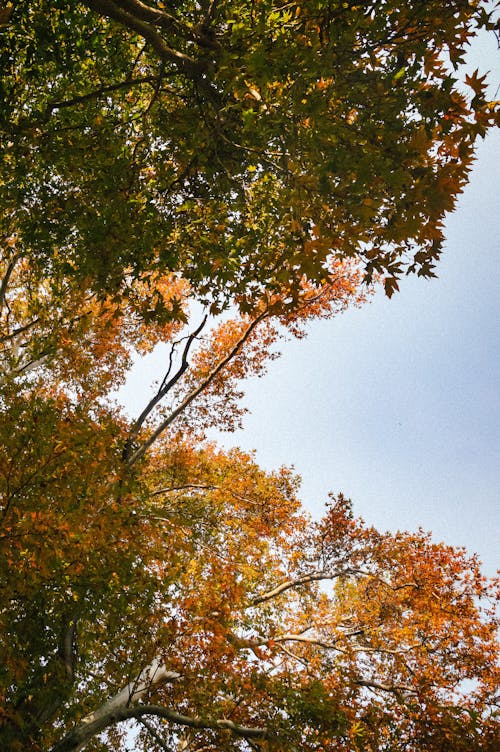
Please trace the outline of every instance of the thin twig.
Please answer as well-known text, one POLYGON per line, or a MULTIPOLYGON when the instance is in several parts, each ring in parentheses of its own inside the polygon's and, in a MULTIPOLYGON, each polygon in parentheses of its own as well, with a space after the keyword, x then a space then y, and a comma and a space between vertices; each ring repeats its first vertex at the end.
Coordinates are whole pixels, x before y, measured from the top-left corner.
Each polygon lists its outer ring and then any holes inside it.
POLYGON ((140 718, 139 721, 146 729, 148 732, 155 740, 164 751, 165 752, 173 752, 172 748, 168 747, 160 735, 159 735, 151 724, 143 718, 140 718))
MULTIPOLYGON (((165 383, 165 378, 162 382, 159 389, 155 395, 146 406, 135 422, 131 430, 125 446, 124 459, 129 460, 128 453, 133 442, 138 435, 143 424, 156 406, 166 395, 180 379, 188 368, 188 357, 191 346, 202 330, 206 323, 207 317, 205 316, 198 327, 187 339, 182 356, 181 363, 176 373, 165 383)), ((170 357, 169 372, 170 372, 172 362, 170 357)))
POLYGON ((66 108, 97 98, 105 94, 125 88, 129 88, 136 85, 159 83, 161 77, 156 75, 129 79, 102 87, 91 92, 72 98, 72 99, 49 103, 45 111, 46 118, 55 110, 66 108))

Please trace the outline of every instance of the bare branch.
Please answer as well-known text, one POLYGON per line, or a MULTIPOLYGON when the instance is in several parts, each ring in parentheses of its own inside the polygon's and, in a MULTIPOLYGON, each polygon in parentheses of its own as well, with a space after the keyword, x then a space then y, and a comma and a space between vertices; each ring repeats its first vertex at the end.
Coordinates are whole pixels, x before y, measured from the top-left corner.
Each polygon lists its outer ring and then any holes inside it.
POLYGON ((136 679, 132 681, 98 709, 83 719, 83 723, 89 723, 107 715, 123 705, 127 706, 132 703, 139 701, 148 690, 166 681, 173 681, 180 678, 180 673, 173 671, 169 671, 160 659, 156 658, 140 672, 136 679))
POLYGON ((375 681, 359 679, 360 680, 355 680, 355 684, 366 687, 370 689, 377 690, 394 694, 399 697, 402 691, 407 692, 413 694, 418 694, 417 690, 413 687, 405 685, 394 685, 382 684, 375 681))
MULTIPOLYGON (((177 672, 168 670, 160 658, 156 658, 142 670, 137 677, 99 707, 81 720, 80 724, 63 737, 53 748, 52 752, 80 752, 90 740, 110 726, 120 721, 135 717, 140 718, 141 714, 134 715, 131 705, 140 701, 143 696, 153 688, 164 682, 179 679, 181 675, 177 672)), ((141 715, 154 715, 154 713, 144 713, 141 715)))
POLYGON ((259 323, 269 315, 267 310, 261 314, 250 322, 242 335, 230 351, 212 370, 201 382, 198 386, 189 393, 184 399, 156 429, 146 441, 126 460, 130 466, 143 456, 148 449, 166 429, 204 390, 216 377, 241 349, 259 323))
POLYGON ((132 718, 140 719, 145 715, 151 715, 169 720, 173 723, 191 728, 204 729, 227 729, 237 736, 246 738, 263 739, 267 738, 268 732, 265 728, 241 726, 228 719, 198 718, 184 715, 165 707, 154 705, 138 705, 137 707, 125 709, 121 714, 121 720, 132 718))
POLYGON ((211 0, 204 20, 205 25, 210 24, 214 20, 216 13, 218 4, 218 0, 211 0))
POLYGON ((139 0, 119 0, 116 4, 122 7, 139 19, 165 29, 177 28, 189 34, 189 28, 183 24, 174 16, 159 8, 152 8, 139 0))
POLYGON ((69 100, 65 100, 58 102, 53 102, 48 104, 46 110, 46 116, 49 116, 54 110, 66 108, 97 98, 105 94, 125 88, 130 88, 134 86, 147 83, 152 84, 158 83, 160 76, 147 76, 129 79, 106 86, 100 88, 79 96, 73 98, 69 100))
POLYGON ((196 330, 188 336, 179 368, 172 378, 165 383, 167 377, 170 372, 172 363, 172 350, 170 354, 170 365, 167 374, 155 396, 149 402, 135 422, 131 430, 126 443, 126 450, 124 454, 124 459, 128 460, 128 452, 133 442, 138 435, 142 426, 155 407, 177 383, 188 368, 188 357, 191 346, 206 324, 207 318, 206 315, 196 330))
MULTIPOLYGON (((241 638, 231 633, 228 634, 227 638, 229 642, 238 648, 249 648, 251 649, 266 646, 270 647, 275 644, 294 642, 311 645, 323 648, 327 650, 335 650, 343 652, 336 644, 343 639, 359 636, 364 634, 364 629, 357 629, 340 635, 332 642, 328 642, 317 637, 310 637, 305 635, 305 632, 309 631, 312 627, 306 627, 298 633, 286 633, 270 637, 263 637, 259 639, 249 638, 241 638)), ((372 650, 368 649, 369 652, 382 652, 399 653, 399 651, 383 650, 378 651, 375 649, 372 650)))
MULTIPOLYGON (((361 628, 340 634, 333 642, 329 642, 313 637, 307 637, 301 634, 284 634, 273 637, 265 641, 266 644, 272 643, 293 642, 297 642, 317 646, 329 650, 334 650, 341 653, 346 653, 350 652, 359 653, 370 653, 402 656, 422 646, 420 642, 403 648, 395 649, 359 644, 350 646, 349 650, 345 650, 339 646, 340 642, 348 638, 359 637, 365 635, 365 630, 361 628)), ((263 644, 256 641, 256 645, 263 644)))
POLYGON ((75 675, 76 654, 75 647, 76 623, 76 619, 72 618, 65 633, 62 648, 62 657, 64 664, 67 678, 71 683, 74 681, 75 675))
POLYGON ((164 752, 173 752, 172 748, 168 746, 150 723, 143 718, 142 717, 139 721, 153 738, 164 752))
POLYGON ((174 486, 157 490, 150 494, 151 497, 174 492, 188 490, 216 490, 220 487, 210 484, 205 485, 201 484, 183 484, 185 485, 174 486))
MULTIPOLYGON (((299 634, 284 634, 272 638, 272 642, 280 643, 283 642, 298 642, 324 648, 328 650, 337 649, 336 640, 333 642, 327 642, 320 639, 299 634)), ((362 629, 349 634, 348 636, 355 636, 363 633, 362 629)), ((342 635, 343 638, 346 635, 342 635)))
POLYGON ((184 727, 198 729, 226 729, 236 736, 244 738, 264 740, 268 736, 268 732, 266 728, 242 726, 228 719, 200 718, 183 715, 169 708, 157 705, 140 704, 133 707, 123 702, 117 703, 113 697, 113 707, 108 707, 109 703, 105 703, 96 713, 90 715, 53 747, 52 752, 80 752, 87 744, 93 738, 110 726, 122 721, 133 719, 141 721, 144 716, 153 716, 165 719, 173 723, 184 727))
POLYGON ((0 338, 0 343, 3 343, 13 339, 25 332, 36 324, 41 320, 37 317, 35 319, 20 327, 19 327, 12 332, 1 337, 0 338))
POLYGON ((16 253, 12 258, 9 263, 5 274, 2 280, 0 287, 0 312, 2 308, 5 300, 7 288, 12 274, 17 263, 21 257, 21 253, 16 253))
POLYGON ((22 374, 26 374, 38 368, 45 363, 52 353, 46 352, 38 358, 23 365, 13 371, 13 375, 17 376, 22 374))
POLYGON ((310 662, 305 658, 301 656, 298 655, 292 651, 288 649, 283 646, 280 647, 281 651, 287 655, 289 657, 301 664, 307 668, 308 667, 310 662))
POLYGON ((283 582, 270 591, 254 599, 250 602, 250 606, 254 606, 269 601, 289 589, 294 588, 316 581, 329 580, 355 573, 352 569, 343 569, 331 572, 323 571, 309 573, 293 580, 287 580, 283 582))

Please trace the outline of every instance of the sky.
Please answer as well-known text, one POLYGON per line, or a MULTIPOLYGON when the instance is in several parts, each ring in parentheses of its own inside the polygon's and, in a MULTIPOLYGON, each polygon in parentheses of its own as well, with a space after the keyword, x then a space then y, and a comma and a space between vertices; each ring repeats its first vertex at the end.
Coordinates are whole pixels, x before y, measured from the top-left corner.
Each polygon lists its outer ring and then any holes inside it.
POLYGON ((405 279, 401 292, 390 301, 380 294, 371 304, 349 311, 331 322, 314 322, 305 341, 288 343, 280 360, 272 364, 266 377, 246 385, 247 404, 251 412, 242 431, 224 438, 224 443, 256 449, 259 462, 269 468, 292 463, 303 478, 302 496, 307 508, 319 515, 328 491, 341 491, 352 499, 355 512, 380 529, 431 529, 436 539, 465 547, 479 554, 489 575, 500 565, 500 253, 496 224, 500 215, 499 199, 495 189, 500 148, 500 133, 482 145, 473 181, 447 225, 446 253, 439 267, 439 278, 430 281, 405 279))
MULTIPOLYGON (((353 500, 354 512, 381 530, 415 530, 419 527, 432 532, 434 539, 464 547, 481 557, 485 573, 492 576, 500 566, 500 242, 497 223, 500 218, 500 131, 496 131, 479 144, 478 157, 471 181, 446 224, 446 248, 435 279, 404 278, 400 292, 390 300, 378 293, 367 306, 350 310, 331 321, 311 323, 307 339, 282 345, 282 357, 271 365, 265 378, 245 381, 246 405, 250 411, 240 432, 216 436, 222 444, 256 450, 257 461, 268 470, 291 464, 303 478, 301 496, 305 506, 315 517, 320 515, 329 492, 341 492, 353 500)), ((144 384, 158 377, 154 358, 137 364, 121 397, 133 414, 144 404, 144 384)), ((469 67, 491 71, 491 99, 500 83, 500 53, 491 34, 474 46, 469 67)))

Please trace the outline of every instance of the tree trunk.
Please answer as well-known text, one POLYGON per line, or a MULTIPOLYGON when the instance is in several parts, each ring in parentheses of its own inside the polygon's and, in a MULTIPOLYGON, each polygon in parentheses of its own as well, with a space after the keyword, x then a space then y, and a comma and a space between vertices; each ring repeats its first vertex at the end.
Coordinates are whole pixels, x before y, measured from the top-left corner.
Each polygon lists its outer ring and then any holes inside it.
POLYGON ((83 719, 78 726, 71 731, 53 747, 52 752, 81 752, 90 740, 114 723, 130 718, 130 706, 140 700, 149 689, 165 681, 172 681, 180 677, 178 673, 167 670, 163 663, 158 659, 154 659, 138 676, 135 680, 131 682, 124 688, 83 719))

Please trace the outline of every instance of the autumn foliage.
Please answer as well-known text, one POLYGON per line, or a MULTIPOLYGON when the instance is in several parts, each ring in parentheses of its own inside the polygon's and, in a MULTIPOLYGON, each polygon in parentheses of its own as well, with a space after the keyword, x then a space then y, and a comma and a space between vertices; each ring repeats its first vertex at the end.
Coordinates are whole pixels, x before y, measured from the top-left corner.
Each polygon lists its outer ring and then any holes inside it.
POLYGON ((482 2, 291 3, 187 2, 177 9, 163 3, 99 0, 69 4, 38 1, 9 4, 0 13, 5 79, 2 83, 0 193, 3 211, 0 232, 0 747, 8 751, 63 752, 125 750, 133 737, 136 750, 268 750, 272 752, 493 752, 499 748, 497 583, 484 579, 477 559, 419 532, 380 533, 355 517, 349 500, 332 495, 319 522, 311 520, 300 505, 298 477, 287 467, 267 473, 244 451, 223 451, 206 439, 211 428, 233 431, 244 417, 243 381, 264 374, 284 338, 305 336, 309 320, 336 316, 371 295, 366 280, 382 282, 390 295, 405 268, 428 277, 441 247, 443 218, 467 179, 475 142, 498 117, 478 72, 465 78, 471 96, 461 93, 451 72, 476 28, 494 26, 482 2), (132 419, 118 403, 117 393, 135 359, 159 347, 166 367, 132 419))
POLYGON ((147 278, 135 286, 127 304, 87 296, 49 310, 44 287, 31 282, 28 260, 20 258, 5 269, 4 323, 0 484, 2 493, 1 576, 4 605, 1 610, 2 740, 8 749, 100 749, 99 735, 114 750, 126 745, 126 721, 135 722, 137 748, 154 749, 256 749, 285 750, 476 749, 493 750, 498 739, 493 699, 498 681, 494 587, 481 576, 478 562, 421 534, 380 534, 355 518, 346 499, 332 497, 323 520, 314 524, 300 509, 297 477, 284 468, 272 474, 261 471, 252 457, 237 450, 224 452, 202 441, 209 426, 232 429, 241 421, 241 380, 264 371, 281 336, 302 336, 309 317, 328 317, 364 300, 359 271, 347 264, 337 265, 335 282, 315 288, 305 283, 296 310, 284 312, 277 297, 261 302, 254 315, 183 327, 179 320, 144 323, 143 304, 153 295, 164 301, 183 300, 183 318, 188 320, 189 287, 175 278, 147 278), (110 399, 135 351, 144 352, 161 343, 170 367, 140 417, 130 422, 110 399))

